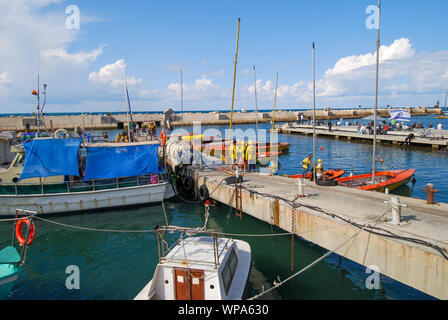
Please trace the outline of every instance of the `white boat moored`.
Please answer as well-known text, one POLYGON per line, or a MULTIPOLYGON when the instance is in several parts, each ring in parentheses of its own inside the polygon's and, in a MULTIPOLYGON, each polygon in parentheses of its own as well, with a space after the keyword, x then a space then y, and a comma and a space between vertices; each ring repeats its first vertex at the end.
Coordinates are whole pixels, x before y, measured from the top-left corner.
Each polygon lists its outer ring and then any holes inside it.
POLYGON ((239 300, 243 298, 251 267, 251 249, 248 243, 240 240, 207 236, 198 236, 179 240, 177 244, 166 256, 160 258, 152 280, 147 284, 134 300, 239 300))

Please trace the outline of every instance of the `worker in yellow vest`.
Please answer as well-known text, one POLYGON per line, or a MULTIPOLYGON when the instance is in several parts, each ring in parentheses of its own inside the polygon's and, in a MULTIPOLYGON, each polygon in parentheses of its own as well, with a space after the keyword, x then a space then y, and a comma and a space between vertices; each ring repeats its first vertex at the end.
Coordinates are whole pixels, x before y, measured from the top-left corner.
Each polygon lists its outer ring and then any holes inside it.
POLYGON ((320 159, 319 158, 318 163, 315 168, 316 172, 316 178, 317 180, 321 180, 325 178, 324 175, 324 169, 322 159, 320 159))
POLYGON ((232 166, 232 170, 235 170, 235 166, 237 161, 237 154, 236 139, 233 139, 229 147, 229 155, 231 162, 232 166))
POLYGON ((237 157, 239 170, 242 172, 244 170, 245 172, 247 165, 245 159, 246 148, 246 144, 245 141, 239 141, 237 145, 237 157))
POLYGON ((246 150, 246 160, 249 166, 249 172, 255 172, 257 159, 256 149, 255 142, 251 140, 249 143, 249 145, 246 150))
POLYGON ((310 170, 311 160, 312 160, 312 156, 311 154, 306 158, 304 159, 302 163, 303 169, 303 179, 307 179, 307 175, 309 170, 310 170))

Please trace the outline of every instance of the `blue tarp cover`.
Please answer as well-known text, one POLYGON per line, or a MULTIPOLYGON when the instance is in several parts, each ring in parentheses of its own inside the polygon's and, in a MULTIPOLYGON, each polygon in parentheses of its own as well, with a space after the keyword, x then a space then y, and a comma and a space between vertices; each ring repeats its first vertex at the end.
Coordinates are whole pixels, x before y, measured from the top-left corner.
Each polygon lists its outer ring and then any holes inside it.
POLYGON ((150 144, 152 145, 117 146, 87 147, 87 160, 84 180, 105 179, 139 176, 152 173, 159 173, 158 160, 158 144, 150 144))
POLYGON ((22 180, 30 178, 60 176, 70 175, 79 176, 78 161, 78 149, 81 143, 81 139, 44 139, 40 140, 33 140, 25 143, 25 161, 24 168, 21 175, 20 180, 22 180))

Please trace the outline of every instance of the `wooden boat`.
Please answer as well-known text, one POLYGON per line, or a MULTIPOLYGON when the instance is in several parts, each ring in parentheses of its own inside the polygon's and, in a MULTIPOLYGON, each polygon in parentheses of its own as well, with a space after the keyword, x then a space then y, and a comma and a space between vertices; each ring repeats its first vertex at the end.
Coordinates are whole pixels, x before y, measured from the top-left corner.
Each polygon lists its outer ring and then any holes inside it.
POLYGON ((340 186, 342 186, 364 190, 377 191, 381 192, 385 192, 386 188, 390 191, 392 191, 403 185, 407 184, 411 180, 415 173, 414 169, 410 170, 395 170, 391 171, 375 172, 375 179, 372 184, 372 174, 366 174, 349 177, 340 178, 336 179, 339 183, 340 186))
MULTIPOLYGON (((152 279, 133 300, 239 300, 243 298, 251 268, 251 250, 248 242, 226 238, 219 238, 215 235, 211 236, 196 236, 180 239, 175 247, 165 256, 159 256, 159 261, 152 279)), ((159 249, 159 254, 164 251, 159 249)), ((158 241, 160 245, 164 241, 158 241)))
MULTIPOLYGON (((336 179, 341 177, 346 173, 344 172, 346 171, 338 169, 340 170, 330 170, 326 171, 327 177, 327 179, 336 179)), ((302 173, 297 175, 288 175, 289 178, 296 179, 302 179, 303 177, 302 173)), ((307 175, 307 179, 311 179, 312 177, 312 173, 308 173, 307 175)))

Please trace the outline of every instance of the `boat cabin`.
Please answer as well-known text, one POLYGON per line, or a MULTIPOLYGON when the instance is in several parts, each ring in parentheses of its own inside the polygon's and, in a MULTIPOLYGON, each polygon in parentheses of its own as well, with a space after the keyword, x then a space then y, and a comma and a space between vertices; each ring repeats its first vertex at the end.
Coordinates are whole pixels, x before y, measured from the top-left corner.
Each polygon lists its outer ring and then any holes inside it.
POLYGON ((221 238, 205 236, 180 239, 177 244, 165 257, 161 257, 153 278, 143 290, 136 296, 135 300, 242 300, 251 268, 251 250, 249 244, 243 241, 226 238, 221 238))

